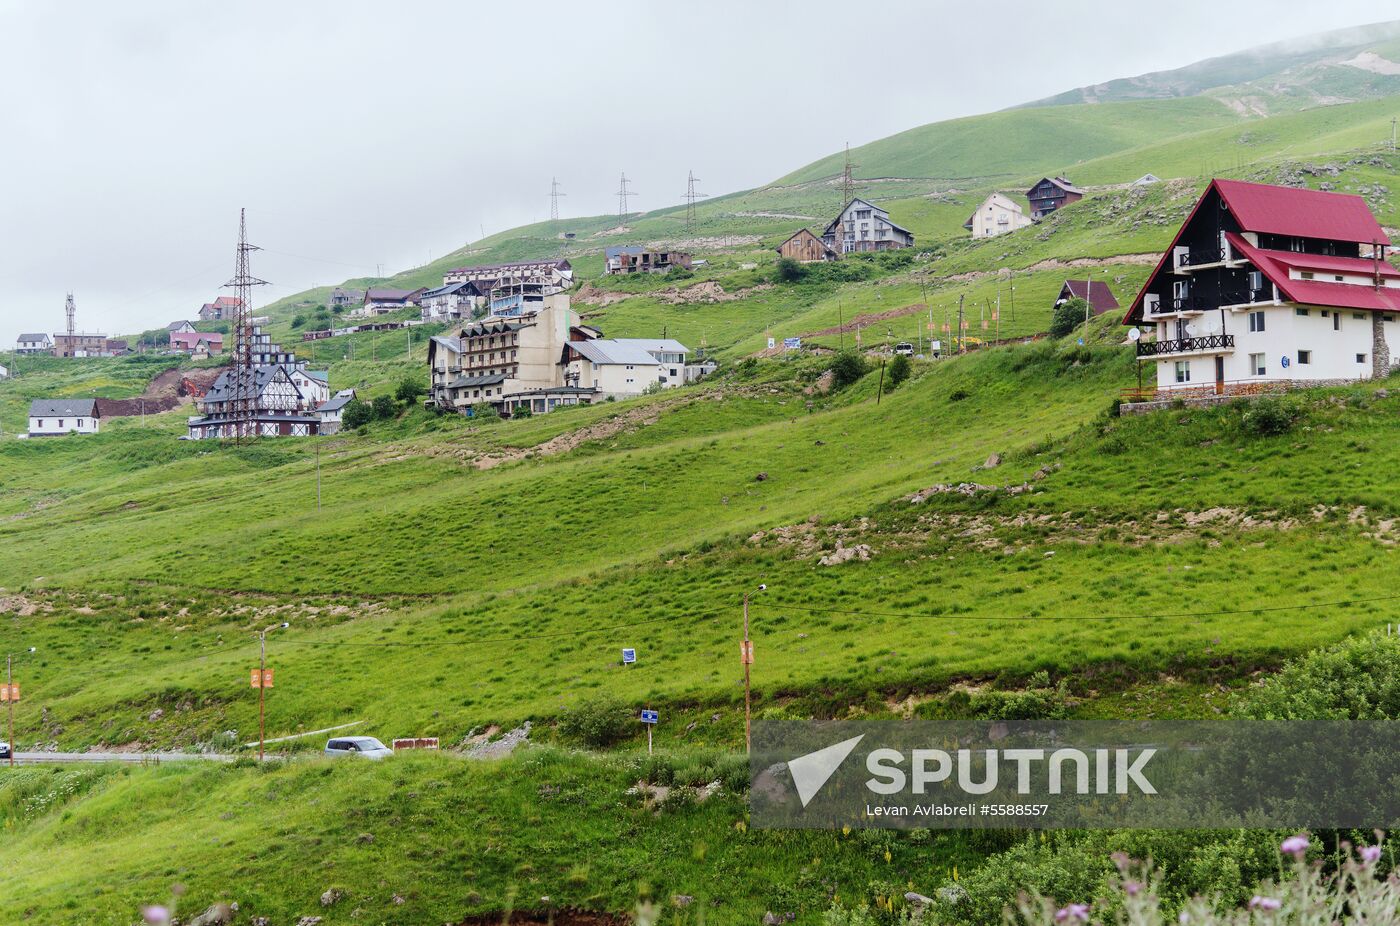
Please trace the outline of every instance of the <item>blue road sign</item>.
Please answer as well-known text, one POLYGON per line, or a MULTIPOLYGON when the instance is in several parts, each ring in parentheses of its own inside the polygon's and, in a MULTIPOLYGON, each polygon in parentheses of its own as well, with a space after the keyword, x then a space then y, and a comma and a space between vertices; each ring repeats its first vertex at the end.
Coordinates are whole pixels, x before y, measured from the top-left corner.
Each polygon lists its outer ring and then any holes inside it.
POLYGON ((655 724, 659 723, 659 712, 654 710, 644 710, 641 711, 641 722, 651 724, 655 724))
POLYGON ((635 648, 622 648, 622 662, 625 664, 635 663, 637 660, 636 652, 635 648))

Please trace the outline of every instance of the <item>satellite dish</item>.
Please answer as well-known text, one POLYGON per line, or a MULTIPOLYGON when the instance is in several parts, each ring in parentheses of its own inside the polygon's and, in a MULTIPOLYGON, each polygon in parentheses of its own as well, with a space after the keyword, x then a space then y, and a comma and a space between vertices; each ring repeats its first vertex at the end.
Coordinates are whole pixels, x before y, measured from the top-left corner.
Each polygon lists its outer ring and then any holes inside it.
POLYGON ((1130 341, 1136 342, 1142 337, 1142 333, 1140 329, 1136 327, 1131 327, 1127 336, 1130 341))

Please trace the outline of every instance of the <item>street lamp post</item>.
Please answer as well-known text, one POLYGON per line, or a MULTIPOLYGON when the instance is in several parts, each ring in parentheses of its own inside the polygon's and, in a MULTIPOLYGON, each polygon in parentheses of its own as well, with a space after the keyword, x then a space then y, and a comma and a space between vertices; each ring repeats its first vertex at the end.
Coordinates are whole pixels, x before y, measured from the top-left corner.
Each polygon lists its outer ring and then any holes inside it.
POLYGON ((260 654, 260 662, 258 682, 259 696, 259 762, 264 761, 265 719, 265 691, 267 687, 266 651, 265 644, 266 634, 272 630, 287 628, 290 624, 285 622, 270 626, 259 632, 260 654))

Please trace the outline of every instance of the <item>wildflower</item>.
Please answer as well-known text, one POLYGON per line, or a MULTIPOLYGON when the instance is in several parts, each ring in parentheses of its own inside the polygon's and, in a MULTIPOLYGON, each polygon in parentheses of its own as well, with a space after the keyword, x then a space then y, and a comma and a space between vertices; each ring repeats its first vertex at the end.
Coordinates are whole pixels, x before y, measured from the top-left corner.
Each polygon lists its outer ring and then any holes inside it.
POLYGON ((1249 902, 1249 909, 1254 910, 1272 911, 1277 910, 1281 907, 1281 901, 1277 899, 1260 895, 1254 895, 1249 902))
POLYGON ((1306 851, 1310 844, 1306 835, 1300 834, 1287 838, 1281 844, 1280 851, 1285 854, 1289 854, 1300 858, 1306 851))
POLYGON ((1189 922, 1190 918, 1188 911, 1182 910, 1178 916, 1178 923, 1184 926, 1189 922))
POLYGON ((1134 881, 1128 881, 1123 884, 1123 889, 1126 894, 1131 897, 1135 897, 1140 893, 1143 887, 1141 883, 1134 881))
POLYGON ((142 908, 142 915, 144 922, 153 926, 164 926, 169 920, 169 911, 165 906, 153 905, 142 908))
POLYGON ((1131 863, 1131 858, 1125 853, 1120 851, 1112 853, 1110 857, 1114 864, 1121 871, 1125 871, 1131 863))
POLYGON ((1070 904, 1055 913, 1054 918, 1057 923, 1076 922, 1087 922, 1089 918, 1089 906, 1085 904, 1070 904))
POLYGON ((1359 853, 1363 861, 1368 864, 1372 864, 1379 860, 1383 850, 1381 845, 1370 845, 1361 847, 1359 853))

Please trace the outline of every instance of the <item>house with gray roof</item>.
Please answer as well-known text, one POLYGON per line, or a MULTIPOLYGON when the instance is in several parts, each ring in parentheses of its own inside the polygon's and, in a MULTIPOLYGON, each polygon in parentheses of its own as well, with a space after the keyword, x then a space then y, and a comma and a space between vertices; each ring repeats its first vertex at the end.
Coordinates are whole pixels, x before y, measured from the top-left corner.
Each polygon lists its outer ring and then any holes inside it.
POLYGON ((97 434, 100 427, 100 412, 96 398, 74 398, 70 399, 36 399, 31 402, 29 413, 28 437, 57 436, 71 434, 97 434))
POLYGON ((45 333, 21 333, 17 340, 16 354, 48 354, 52 352, 53 342, 49 335, 45 333))

